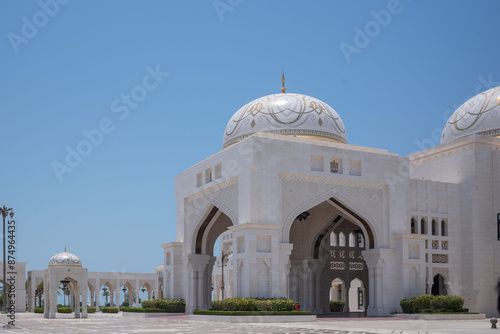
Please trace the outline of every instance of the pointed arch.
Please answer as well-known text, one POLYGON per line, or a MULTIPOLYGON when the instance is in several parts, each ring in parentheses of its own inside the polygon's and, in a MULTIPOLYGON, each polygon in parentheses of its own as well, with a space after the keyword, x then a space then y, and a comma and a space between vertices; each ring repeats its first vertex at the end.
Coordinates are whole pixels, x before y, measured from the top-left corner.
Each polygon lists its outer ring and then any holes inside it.
POLYGON ((372 222, 376 221, 366 209, 354 202, 352 200, 340 193, 336 189, 332 189, 300 205, 290 212, 284 221, 281 238, 283 243, 288 243, 290 239, 290 229, 295 219, 299 214, 308 210, 330 199, 338 208, 344 211, 351 216, 351 218, 358 220, 361 224, 361 228, 366 232, 370 231, 370 235, 365 234, 365 240, 368 236, 369 248, 375 248, 379 241, 378 240, 382 235, 381 233, 372 222))
POLYGON ((221 213, 228 217, 230 221, 234 227, 236 220, 234 213, 216 199, 212 197, 209 202, 206 206, 203 214, 199 219, 197 224, 193 231, 194 231, 192 238, 192 244, 191 245, 192 253, 199 254, 203 254, 203 249, 206 248, 207 242, 207 233, 204 233, 211 229, 211 225, 213 225, 221 213))

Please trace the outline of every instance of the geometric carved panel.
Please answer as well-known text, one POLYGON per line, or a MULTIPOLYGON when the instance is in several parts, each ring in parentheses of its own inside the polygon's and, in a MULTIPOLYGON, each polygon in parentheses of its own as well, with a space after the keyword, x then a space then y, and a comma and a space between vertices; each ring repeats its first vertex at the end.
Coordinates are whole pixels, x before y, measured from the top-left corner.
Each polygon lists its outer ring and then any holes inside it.
POLYGON ((361 262, 350 262, 349 265, 349 270, 363 270, 364 268, 364 264, 361 262))
POLYGON ((330 269, 335 270, 344 270, 345 268, 345 263, 343 262, 339 262, 331 261, 330 264, 330 269))
POLYGON ((271 236, 257 236, 257 252, 270 252, 271 250, 271 236))
POLYGON ((408 245, 408 258, 411 259, 420 259, 420 245, 416 244, 410 244, 412 245, 408 245))
POLYGON ((448 263, 448 255, 444 254, 432 254, 432 263, 448 263))

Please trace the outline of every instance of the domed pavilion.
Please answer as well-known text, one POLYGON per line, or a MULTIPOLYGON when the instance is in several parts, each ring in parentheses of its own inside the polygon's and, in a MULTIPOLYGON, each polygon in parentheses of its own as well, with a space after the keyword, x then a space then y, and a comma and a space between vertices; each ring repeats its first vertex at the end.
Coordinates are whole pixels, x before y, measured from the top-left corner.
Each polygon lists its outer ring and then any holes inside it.
POLYGON ((57 294, 61 285, 69 288, 71 304, 73 308, 75 318, 87 318, 88 274, 88 270, 82 266, 82 263, 79 257, 73 254, 69 253, 66 250, 51 257, 47 268, 44 272, 44 295, 45 297, 44 318, 55 318, 57 311, 57 294), (80 314, 80 297, 81 299, 82 310, 80 314))

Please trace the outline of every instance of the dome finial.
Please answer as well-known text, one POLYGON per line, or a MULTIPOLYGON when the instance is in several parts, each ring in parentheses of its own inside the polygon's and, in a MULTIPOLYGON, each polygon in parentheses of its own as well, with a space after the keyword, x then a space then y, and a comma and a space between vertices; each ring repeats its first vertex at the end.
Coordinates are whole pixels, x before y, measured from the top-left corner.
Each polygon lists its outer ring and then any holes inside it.
POLYGON ((282 77, 282 86, 281 91, 284 95, 285 91, 286 93, 285 82, 284 70, 283 68, 282 77))
POLYGON ((66 251, 66 245, 65 247, 65 253, 66 251))

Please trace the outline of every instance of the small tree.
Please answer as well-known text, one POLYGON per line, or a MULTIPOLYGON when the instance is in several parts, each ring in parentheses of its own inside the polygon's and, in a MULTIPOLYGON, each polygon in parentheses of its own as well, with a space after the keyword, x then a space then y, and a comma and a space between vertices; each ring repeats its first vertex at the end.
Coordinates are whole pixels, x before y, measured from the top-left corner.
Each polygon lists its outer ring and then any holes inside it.
POLYGON ((106 297, 106 301, 105 306, 108 306, 108 296, 110 296, 110 292, 107 290, 103 292, 102 296, 105 296, 106 297))
POLYGON ((44 289, 43 280, 37 287, 35 291, 35 298, 37 298, 38 296, 39 302, 39 307, 42 307, 42 296, 44 292, 44 289))

